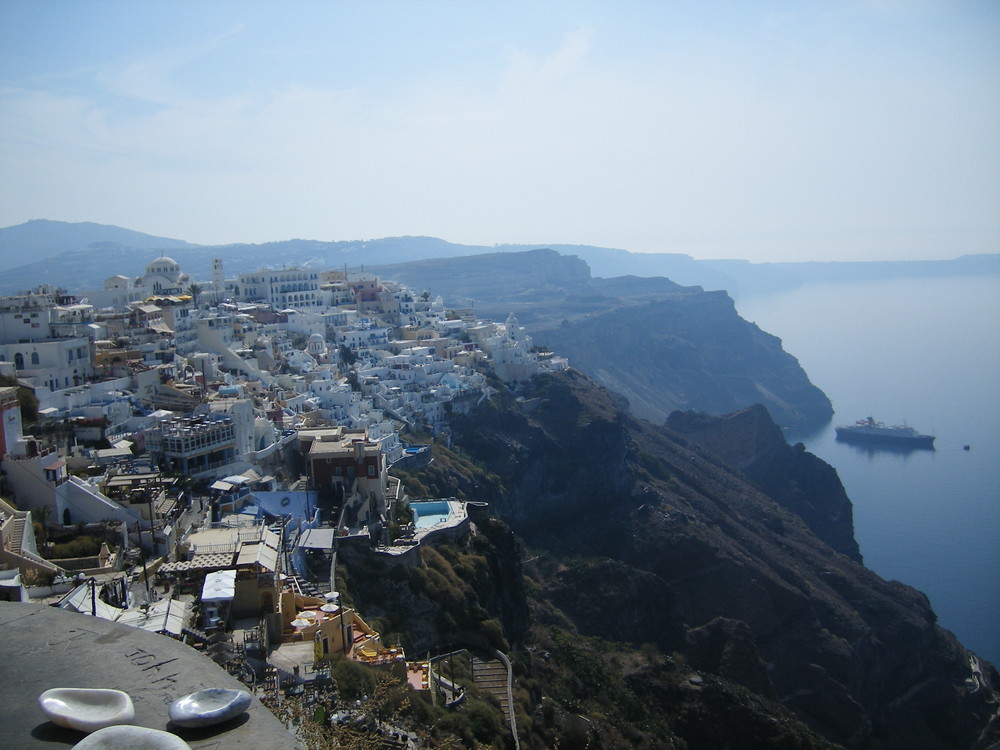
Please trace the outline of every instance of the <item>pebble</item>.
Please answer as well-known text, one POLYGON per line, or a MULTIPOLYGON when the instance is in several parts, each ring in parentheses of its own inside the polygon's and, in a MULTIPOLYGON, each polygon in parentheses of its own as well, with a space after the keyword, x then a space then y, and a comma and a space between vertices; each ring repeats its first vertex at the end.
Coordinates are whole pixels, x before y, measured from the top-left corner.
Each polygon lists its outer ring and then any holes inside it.
POLYGON ((60 726, 86 732, 92 732, 115 725, 132 724, 135 718, 135 710, 129 695, 119 690, 107 689, 73 688, 55 688, 44 691, 38 698, 39 704, 43 712, 50 721, 60 726))
POLYGON ((168 711, 170 720, 179 727, 202 727, 224 722, 245 712, 251 702, 251 696, 248 691, 217 688, 209 688, 188 695, 173 702, 168 711))

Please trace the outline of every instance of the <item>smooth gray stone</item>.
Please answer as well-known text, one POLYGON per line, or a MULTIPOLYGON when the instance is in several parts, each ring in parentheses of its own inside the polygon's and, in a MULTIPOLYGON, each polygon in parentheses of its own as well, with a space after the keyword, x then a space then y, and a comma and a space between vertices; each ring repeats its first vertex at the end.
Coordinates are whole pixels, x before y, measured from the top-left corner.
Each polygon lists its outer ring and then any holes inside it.
POLYGON ((212 725, 226 721, 244 713, 251 703, 251 696, 248 691, 217 688, 208 688, 191 694, 179 699, 171 704, 168 711, 170 720, 175 724, 182 727, 202 727, 212 725))
POLYGON ((134 723, 135 711, 130 696, 120 690, 93 688, 51 688, 43 692, 38 699, 40 707, 48 719, 57 725, 89 733, 110 726, 134 723))
MULTIPOLYGON (((135 710, 135 725, 167 730, 169 705, 178 698, 208 687, 242 689, 246 687, 202 653, 179 641, 126 625, 39 604, 0 602, 0 643, 5 644, 0 674, 9 678, 0 680, 0 714, 4 715, 0 747, 21 750, 68 750, 83 737, 75 730, 60 727, 45 717, 36 698, 47 689, 67 686, 121 689, 131 697, 135 710)), ((213 728, 178 730, 193 750, 304 750, 304 746, 254 697, 245 715, 220 726, 224 734, 213 728)))
POLYGON ((178 736, 165 731, 135 726, 120 725, 107 727, 94 732, 74 746, 72 750, 191 750, 190 746, 178 736))

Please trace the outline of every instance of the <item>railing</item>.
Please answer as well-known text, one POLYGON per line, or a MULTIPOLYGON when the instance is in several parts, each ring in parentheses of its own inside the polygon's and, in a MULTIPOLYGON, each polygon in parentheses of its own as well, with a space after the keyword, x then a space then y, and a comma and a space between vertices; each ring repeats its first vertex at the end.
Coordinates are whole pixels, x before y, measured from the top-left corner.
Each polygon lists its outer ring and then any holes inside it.
POLYGON ((519 750, 520 746, 515 717, 512 686, 512 666, 507 656, 499 650, 493 651, 497 657, 503 664, 506 674, 506 689, 510 728, 514 740, 515 750, 519 750))

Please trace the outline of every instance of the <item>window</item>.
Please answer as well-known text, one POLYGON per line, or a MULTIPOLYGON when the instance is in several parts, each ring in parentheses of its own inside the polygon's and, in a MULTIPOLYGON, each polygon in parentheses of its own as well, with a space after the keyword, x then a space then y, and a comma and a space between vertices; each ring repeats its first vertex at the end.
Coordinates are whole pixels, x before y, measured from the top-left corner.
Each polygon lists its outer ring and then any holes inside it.
POLYGON ((14 361, 16 370, 20 370, 24 369, 24 358, 22 353, 19 352, 15 354, 14 361))
POLYGON ((36 365, 38 365, 40 361, 39 358, 39 354, 36 352, 32 352, 31 357, 31 364, 36 365))
POLYGON ((371 477, 375 477, 376 473, 376 469, 374 465, 369 465, 368 468, 368 476, 371 477))

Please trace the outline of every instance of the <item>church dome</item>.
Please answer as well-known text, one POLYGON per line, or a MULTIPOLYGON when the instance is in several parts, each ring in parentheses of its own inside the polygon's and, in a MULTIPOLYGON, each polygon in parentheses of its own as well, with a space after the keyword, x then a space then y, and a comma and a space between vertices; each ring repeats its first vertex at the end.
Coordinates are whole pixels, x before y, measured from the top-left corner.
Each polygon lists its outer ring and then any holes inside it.
POLYGON ((161 256, 147 265, 146 270, 148 274, 165 273, 177 273, 180 269, 179 264, 173 259, 167 256, 161 256))

